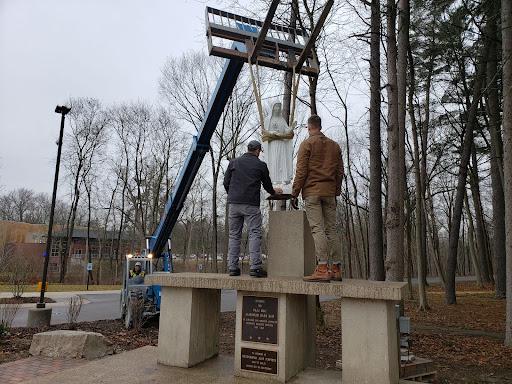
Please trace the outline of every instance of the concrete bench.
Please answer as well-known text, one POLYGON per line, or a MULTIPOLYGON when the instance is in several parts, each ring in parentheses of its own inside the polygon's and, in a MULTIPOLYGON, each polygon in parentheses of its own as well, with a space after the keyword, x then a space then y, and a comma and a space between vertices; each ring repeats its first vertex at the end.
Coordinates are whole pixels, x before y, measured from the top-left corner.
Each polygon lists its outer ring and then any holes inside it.
POLYGON ((328 295, 342 298, 342 383, 364 383, 395 384, 399 382, 399 355, 397 326, 395 305, 402 299, 406 288, 406 283, 378 282, 359 280, 345 280, 341 282, 322 283, 306 282, 299 278, 279 277, 255 279, 248 276, 232 277, 221 274, 193 273, 156 273, 146 277, 147 283, 162 285, 162 294, 158 350, 158 361, 163 364, 181 367, 190 367, 218 354, 221 288, 237 290, 237 305, 235 343, 235 375, 246 377, 260 377, 265 376, 285 382, 305 368, 311 359, 309 353, 310 332, 315 332, 307 324, 308 299, 313 295, 328 295))

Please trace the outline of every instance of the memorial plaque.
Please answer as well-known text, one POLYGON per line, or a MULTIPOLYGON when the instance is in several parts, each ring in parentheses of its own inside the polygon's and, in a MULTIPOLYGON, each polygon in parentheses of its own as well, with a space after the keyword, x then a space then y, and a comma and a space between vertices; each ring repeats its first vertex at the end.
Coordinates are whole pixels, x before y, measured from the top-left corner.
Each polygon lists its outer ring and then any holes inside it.
POLYGON ((277 351, 272 351, 248 348, 241 348, 241 369, 251 371, 263 373, 276 374, 277 376, 278 358, 277 351))
POLYGON ((242 341, 257 342, 271 344, 277 344, 278 330, 278 299, 274 297, 243 296, 242 311, 242 341))

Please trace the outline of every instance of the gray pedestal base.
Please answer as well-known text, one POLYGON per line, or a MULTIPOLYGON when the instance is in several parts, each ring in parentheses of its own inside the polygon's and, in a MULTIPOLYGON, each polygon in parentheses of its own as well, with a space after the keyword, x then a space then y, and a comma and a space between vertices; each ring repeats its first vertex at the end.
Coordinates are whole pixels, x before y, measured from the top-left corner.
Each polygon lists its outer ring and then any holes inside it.
POLYGON ((395 384, 399 382, 399 365, 398 338, 395 303, 391 301, 377 300, 367 300, 342 298, 342 372, 343 384, 361 384, 366 383, 395 384))
MULTIPOLYGON (((269 277, 297 277, 301 278, 312 273, 316 266, 314 242, 305 212, 301 210, 294 211, 269 211, 268 266, 269 277)), ((306 333, 307 341, 307 350, 305 354, 305 367, 314 367, 316 360, 316 296, 307 296, 307 329, 306 333)))
POLYGON ((45 327, 50 325, 51 320, 52 308, 45 307, 47 308, 33 308, 29 309, 28 314, 27 323, 27 327, 45 327))
MULTIPOLYGON (((259 293, 239 291, 237 295, 237 300, 235 346, 235 375, 240 377, 253 378, 270 378, 284 383, 306 368, 308 361, 308 351, 310 347, 307 343, 309 336, 307 311, 308 301, 307 295, 259 293), (260 298, 277 298, 277 320, 274 331, 277 335, 276 339, 265 342, 264 337, 260 341, 256 338, 251 340, 243 336, 244 328, 255 328, 243 323, 244 311, 243 302, 245 296, 260 298), (250 363, 252 358, 255 363, 250 363)), ((246 319, 251 317, 246 314, 246 319)), ((263 333, 272 334, 268 331, 263 333)))
POLYGON ((162 287, 161 308, 159 328, 158 353, 158 362, 167 365, 187 368, 197 364, 218 354, 219 348, 220 296, 220 290, 212 289, 178 288, 162 287))

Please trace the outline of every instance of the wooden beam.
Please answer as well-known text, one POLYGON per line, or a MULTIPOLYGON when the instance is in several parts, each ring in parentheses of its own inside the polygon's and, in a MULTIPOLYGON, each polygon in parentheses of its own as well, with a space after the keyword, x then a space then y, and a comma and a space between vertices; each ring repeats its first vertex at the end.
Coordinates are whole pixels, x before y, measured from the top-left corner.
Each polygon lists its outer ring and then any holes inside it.
POLYGON ((295 67, 297 74, 300 70, 300 69, 308 57, 309 53, 312 49, 315 42, 318 36, 319 35, 327 17, 334 3, 334 0, 328 0, 324 7, 324 8, 314 28, 312 33, 309 38, 300 56, 299 57, 295 67))
MULTIPOLYGON (((221 57, 229 59, 240 59, 245 62, 249 61, 246 53, 231 49, 222 47, 212 46, 209 52, 210 55, 221 57)), ((258 59, 258 64, 261 66, 269 67, 277 70, 281 70, 289 72, 293 72, 293 67, 286 62, 273 59, 272 58, 259 56, 258 59)), ((318 68, 314 66, 305 66, 300 69, 300 73, 306 76, 317 77, 318 75, 318 68)))
POLYGON ((262 26, 254 47, 250 53, 249 59, 249 63, 254 63, 260 49, 266 38, 267 33, 270 26, 275 13, 279 4, 280 0, 273 0, 270 7, 262 26))

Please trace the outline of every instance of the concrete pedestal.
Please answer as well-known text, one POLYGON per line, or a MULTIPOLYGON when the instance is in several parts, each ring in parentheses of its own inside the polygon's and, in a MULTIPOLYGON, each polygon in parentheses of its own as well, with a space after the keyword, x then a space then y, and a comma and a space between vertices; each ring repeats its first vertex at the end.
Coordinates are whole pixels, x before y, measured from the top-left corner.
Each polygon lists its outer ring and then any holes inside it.
POLYGON ((395 303, 391 301, 377 300, 366 300, 343 298, 342 303, 342 379, 343 384, 370 384, 374 383, 385 384, 396 384, 399 380, 399 369, 398 338, 395 303))
POLYGON ((269 218, 268 241, 268 257, 267 264, 269 277, 301 277, 311 274, 314 270, 316 264, 314 242, 306 216, 304 211, 298 210, 294 211, 269 211, 269 218))
MULTIPOLYGON (((269 277, 297 277, 301 278, 310 274, 314 271, 316 264, 314 242, 305 212, 301 210, 296 210, 292 211, 269 211, 268 259, 267 261, 269 277)), ((306 343, 307 347, 304 353, 304 367, 314 367, 316 360, 316 296, 307 296, 307 316, 306 335, 307 339, 306 343)))
POLYGON ((27 327, 43 327, 50 326, 51 320, 52 308, 45 307, 47 308, 30 308, 28 312, 27 327))
MULTIPOLYGON (((239 291, 237 295, 236 327, 235 342, 235 376, 250 378, 268 378, 284 382, 290 379, 306 368, 305 352, 310 347, 307 343, 308 338, 308 328, 307 309, 308 303, 306 295, 260 293, 239 291), (275 339, 271 336, 266 341, 264 336, 261 340, 255 337, 251 340, 242 334, 247 332, 244 328, 258 329, 258 324, 250 326, 243 323, 244 312, 247 313, 247 308, 243 308, 244 296, 254 300, 260 299, 267 300, 277 300, 277 310, 273 313, 264 311, 263 316, 259 315, 259 321, 265 324, 272 323, 272 330, 262 331, 261 335, 276 335, 275 339), (277 314, 277 319, 273 316, 277 314)), ((246 315, 250 321, 252 317, 246 315)))
POLYGON ((167 287, 162 287, 161 308, 159 329, 158 352, 158 362, 166 365, 189 368, 218 354, 219 346, 220 300, 221 294, 219 289, 176 288, 167 287))

